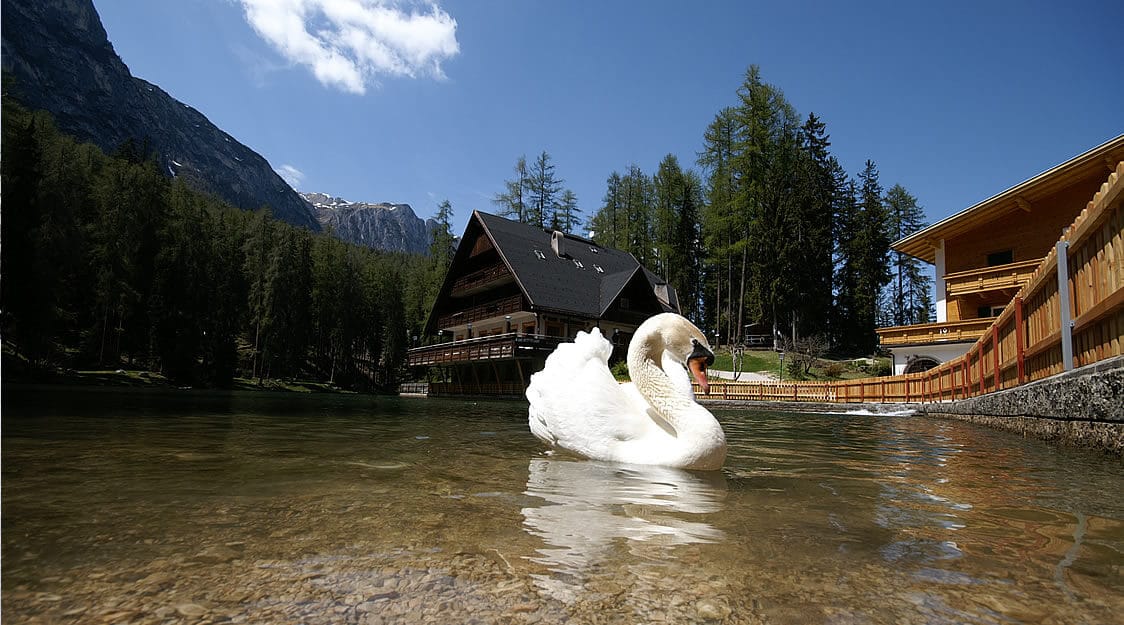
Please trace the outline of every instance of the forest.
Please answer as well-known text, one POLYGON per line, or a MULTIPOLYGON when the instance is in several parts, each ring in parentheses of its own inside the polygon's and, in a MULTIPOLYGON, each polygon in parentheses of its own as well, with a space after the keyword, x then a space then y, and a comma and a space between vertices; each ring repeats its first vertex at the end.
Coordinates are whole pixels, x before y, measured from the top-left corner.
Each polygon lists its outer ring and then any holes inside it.
POLYGON ((928 322, 932 317, 931 281, 918 260, 890 250, 891 243, 926 226, 923 210, 905 188, 898 184, 884 192, 875 163, 868 159, 863 170, 850 177, 831 153, 826 125, 813 113, 801 118, 779 88, 764 81, 757 66, 750 66, 731 104, 721 109, 703 133, 696 169, 685 167, 669 153, 650 176, 634 163, 609 174, 601 203, 583 223, 574 193, 564 189, 549 155, 545 150, 528 168, 525 157, 518 158, 514 176, 493 199, 501 214, 548 228, 572 231, 581 224, 596 242, 631 252, 639 261, 668 280, 678 293, 684 314, 721 343, 738 343, 746 332, 782 335, 789 344, 812 338, 838 355, 869 355, 876 349, 875 327, 928 322))
POLYGON ((5 97, 2 168, 4 196, 1 297, 6 376, 58 369, 139 369, 159 372, 175 384, 228 387, 237 379, 317 379, 345 389, 391 389, 399 379, 406 350, 421 326, 446 267, 433 264, 449 255, 418 256, 374 251, 274 220, 265 207, 255 212, 240 211, 164 176, 144 144, 128 142, 111 155, 59 133, 47 113, 25 111, 5 97))
MULTIPOLYGON (((0 319, 5 348, 5 378, 22 371, 131 368, 159 372, 176 384, 228 387, 236 380, 311 379, 350 389, 391 389, 401 380, 405 351, 416 342, 456 247, 450 202, 442 201, 428 257, 375 251, 280 222, 265 207, 253 212, 239 210, 163 175, 144 141, 126 143, 110 155, 58 132, 49 114, 24 110, 5 95, 2 166, 6 210, 2 224, 0 319)), ((890 242, 926 226, 918 201, 898 184, 884 192, 873 161, 851 177, 832 154, 825 124, 813 113, 801 118, 779 88, 765 82, 751 65, 733 99, 704 130, 695 170, 669 153, 650 176, 634 163, 607 176, 605 195, 586 218, 546 150, 530 162, 522 156, 494 200, 500 214, 545 228, 590 236, 599 243, 628 251, 675 287, 685 313, 721 345, 740 342, 746 332, 781 335, 790 347, 809 340, 840 356, 870 355, 876 349, 876 326, 927 322, 931 317, 930 281, 917 260, 890 251, 890 242)))

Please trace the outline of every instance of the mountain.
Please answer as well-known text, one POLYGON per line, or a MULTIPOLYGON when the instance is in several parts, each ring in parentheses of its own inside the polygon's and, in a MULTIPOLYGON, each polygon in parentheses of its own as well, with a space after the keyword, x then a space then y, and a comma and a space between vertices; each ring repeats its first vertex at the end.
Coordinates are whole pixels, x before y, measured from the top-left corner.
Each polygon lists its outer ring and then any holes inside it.
POLYGON ((416 215, 409 204, 402 204, 353 202, 321 193, 300 193, 313 210, 317 220, 324 230, 333 232, 341 240, 379 250, 408 252, 428 255, 432 232, 438 227, 434 219, 423 220, 416 215))
POLYGON ((177 100, 156 85, 134 77, 113 49, 91 0, 0 0, 2 43, 0 62, 5 73, 4 89, 28 108, 50 111, 60 129, 111 154, 131 138, 137 146, 148 144, 166 174, 182 178, 193 188, 218 197, 239 208, 253 210, 269 205, 274 216, 292 224, 319 231, 319 225, 306 202, 277 174, 265 159, 210 122, 202 113, 177 100))

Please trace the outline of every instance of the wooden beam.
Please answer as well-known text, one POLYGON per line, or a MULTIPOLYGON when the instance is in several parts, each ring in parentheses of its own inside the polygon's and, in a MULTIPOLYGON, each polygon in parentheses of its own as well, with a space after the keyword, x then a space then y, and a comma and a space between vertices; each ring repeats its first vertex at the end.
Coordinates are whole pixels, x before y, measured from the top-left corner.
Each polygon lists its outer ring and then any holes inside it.
POLYGON ((1028 213, 1031 212, 1031 203, 1021 196, 1016 196, 1014 200, 1017 207, 1024 212, 1028 213))

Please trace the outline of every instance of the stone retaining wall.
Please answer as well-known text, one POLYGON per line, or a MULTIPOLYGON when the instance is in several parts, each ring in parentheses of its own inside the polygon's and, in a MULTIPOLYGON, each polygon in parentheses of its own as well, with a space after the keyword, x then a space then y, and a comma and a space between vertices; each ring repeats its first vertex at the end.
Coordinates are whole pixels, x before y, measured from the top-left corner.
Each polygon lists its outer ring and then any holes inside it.
POLYGON ((943 403, 917 405, 918 411, 933 417, 957 419, 1012 431, 1031 436, 1078 446, 1101 449, 1119 455, 1124 455, 1124 357, 1117 357, 1032 383, 979 397, 943 403))

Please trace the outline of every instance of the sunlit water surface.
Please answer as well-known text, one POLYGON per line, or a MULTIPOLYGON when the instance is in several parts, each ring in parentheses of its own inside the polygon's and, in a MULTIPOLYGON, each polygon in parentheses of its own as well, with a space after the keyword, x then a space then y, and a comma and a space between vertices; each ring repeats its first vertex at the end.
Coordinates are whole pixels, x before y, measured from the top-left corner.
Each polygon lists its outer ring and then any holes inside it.
POLYGON ((957 422, 911 417, 799 414, 734 410, 716 411, 731 444, 725 469, 711 474, 599 463, 547 453, 526 429, 524 403, 266 394, 219 394, 4 388, 3 398, 2 501, 2 604, 4 623, 55 622, 555 623, 1121 623, 1124 613, 1124 470, 1119 458, 1059 447, 957 422))

